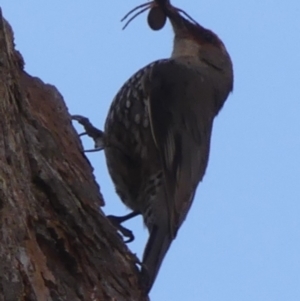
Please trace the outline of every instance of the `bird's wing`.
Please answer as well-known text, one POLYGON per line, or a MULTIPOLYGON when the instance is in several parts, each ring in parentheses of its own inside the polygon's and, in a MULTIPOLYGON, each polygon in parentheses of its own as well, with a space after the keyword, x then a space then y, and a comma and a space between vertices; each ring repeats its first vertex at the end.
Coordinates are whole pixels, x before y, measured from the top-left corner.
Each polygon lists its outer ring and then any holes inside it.
POLYGON ((213 88, 211 83, 207 81, 205 75, 170 60, 166 63, 154 66, 151 72, 145 80, 144 85, 145 92, 148 97, 148 105, 152 134, 156 145, 159 151, 163 166, 167 196, 166 205, 170 219, 170 229, 172 237, 175 237, 178 229, 185 218, 192 203, 195 191, 205 172, 208 160, 211 131, 214 114, 214 101, 213 88))

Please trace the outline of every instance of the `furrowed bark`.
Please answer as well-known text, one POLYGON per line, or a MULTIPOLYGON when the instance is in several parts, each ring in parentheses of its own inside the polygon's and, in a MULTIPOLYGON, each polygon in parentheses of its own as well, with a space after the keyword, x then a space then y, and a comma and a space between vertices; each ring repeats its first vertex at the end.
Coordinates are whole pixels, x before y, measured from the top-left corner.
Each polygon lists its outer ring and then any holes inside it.
POLYGON ((100 208, 104 203, 98 186, 93 175, 91 165, 82 152, 82 148, 79 138, 72 125, 69 113, 62 97, 55 87, 44 83, 39 79, 31 76, 24 71, 22 57, 14 48, 12 29, 4 19, 0 9, 0 301, 33 300, 41 301, 112 300, 148 300, 141 293, 138 279, 137 258, 131 254, 114 228, 106 218, 100 208))

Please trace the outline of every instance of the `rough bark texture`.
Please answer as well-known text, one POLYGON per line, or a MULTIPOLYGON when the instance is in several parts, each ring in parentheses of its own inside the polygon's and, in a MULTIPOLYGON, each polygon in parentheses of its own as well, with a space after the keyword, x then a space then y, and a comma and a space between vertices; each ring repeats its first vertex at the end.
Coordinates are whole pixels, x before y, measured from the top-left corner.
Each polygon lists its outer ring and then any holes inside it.
POLYGON ((136 266, 136 258, 128 250, 119 236, 99 208, 104 203, 88 160, 81 152, 82 146, 72 125, 69 113, 60 93, 53 86, 43 83, 40 79, 32 77, 23 70, 23 60, 21 55, 14 50, 13 35, 11 28, 3 18, 0 9, 0 301, 33 300, 41 301, 60 300, 74 301, 79 300, 148 300, 141 296, 138 281, 138 270, 136 266))

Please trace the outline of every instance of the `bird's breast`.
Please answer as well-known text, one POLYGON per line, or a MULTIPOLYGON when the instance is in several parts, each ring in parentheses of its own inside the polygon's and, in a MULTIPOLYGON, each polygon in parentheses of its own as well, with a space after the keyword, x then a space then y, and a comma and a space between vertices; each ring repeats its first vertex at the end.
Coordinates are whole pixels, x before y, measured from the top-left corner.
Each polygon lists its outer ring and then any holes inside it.
POLYGON ((166 61, 164 60, 160 60, 148 65, 137 72, 124 84, 115 97, 110 107, 105 124, 105 132, 109 139, 112 138, 117 141, 129 150, 133 154, 139 155, 145 159, 149 157, 148 149, 151 149, 151 144, 153 140, 150 127, 150 122, 148 108, 148 100, 143 89, 143 80, 145 76, 156 65, 166 61))
POLYGON ((115 97, 109 110, 105 124, 105 133, 108 145, 105 149, 105 153, 108 169, 117 191, 123 202, 128 206, 134 210, 141 210, 139 201, 141 195, 152 194, 153 190, 152 185, 152 177, 156 178, 156 174, 161 171, 159 155, 152 136, 148 108, 148 100, 143 87, 143 78, 155 65, 161 62, 157 61, 143 68, 136 73, 124 84, 115 97))

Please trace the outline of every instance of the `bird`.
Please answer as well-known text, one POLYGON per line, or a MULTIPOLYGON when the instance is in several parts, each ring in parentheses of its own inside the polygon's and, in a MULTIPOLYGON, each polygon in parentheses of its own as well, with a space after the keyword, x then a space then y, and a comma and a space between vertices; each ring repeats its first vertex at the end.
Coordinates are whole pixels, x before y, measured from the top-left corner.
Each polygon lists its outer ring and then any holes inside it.
POLYGON ((130 11, 124 19, 138 9, 142 9, 130 19, 125 26, 143 11, 150 10, 148 21, 150 27, 155 30, 161 29, 165 23, 165 18, 170 21, 174 34, 173 48, 170 57, 154 61, 137 71, 121 88, 112 101, 105 123, 104 132, 101 131, 100 149, 104 149, 108 170, 118 195, 124 204, 131 209, 132 213, 116 221, 120 223, 129 218, 141 214, 150 234, 144 250, 141 267, 141 281, 146 295, 151 290, 166 254, 191 208, 198 185, 203 179, 209 161, 210 143, 214 118, 218 115, 233 88, 233 64, 225 45, 214 32, 202 26, 181 9, 172 5, 169 0, 155 0, 141 5, 130 11))

